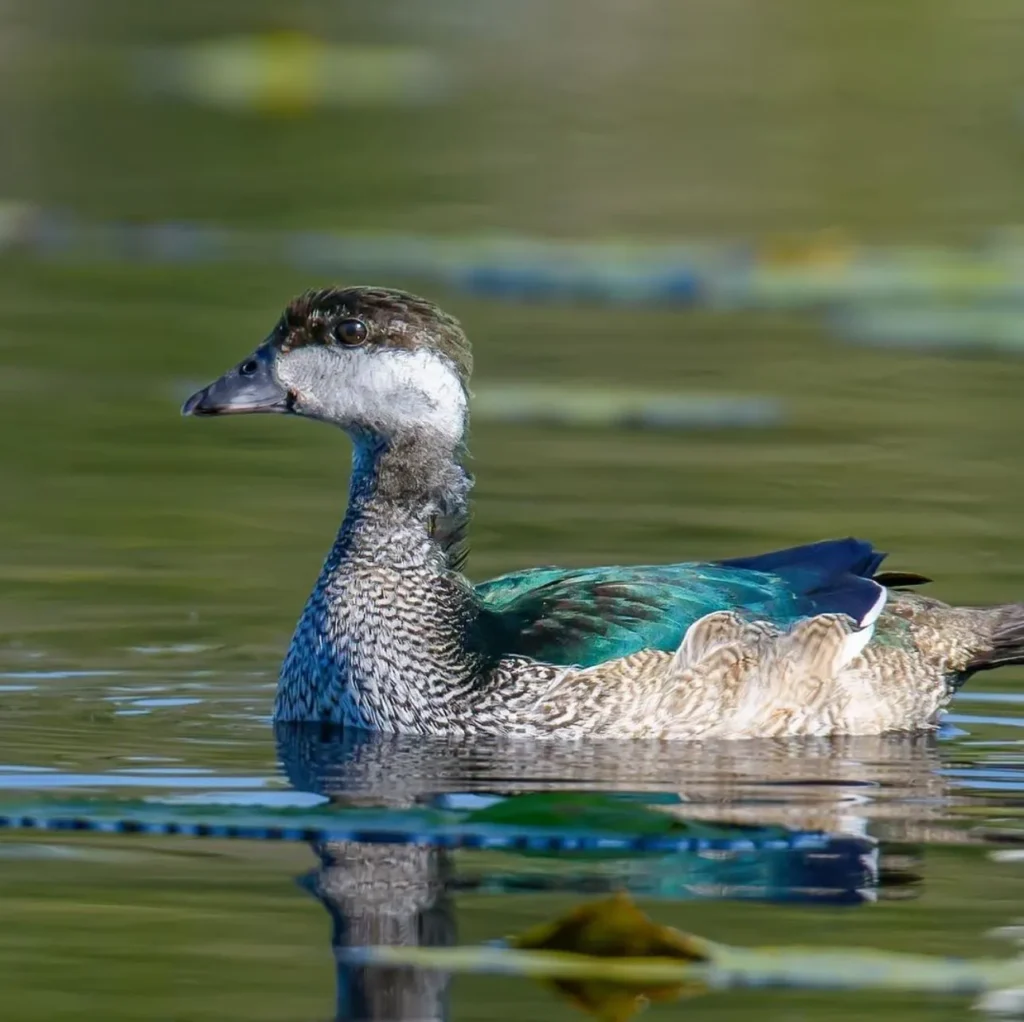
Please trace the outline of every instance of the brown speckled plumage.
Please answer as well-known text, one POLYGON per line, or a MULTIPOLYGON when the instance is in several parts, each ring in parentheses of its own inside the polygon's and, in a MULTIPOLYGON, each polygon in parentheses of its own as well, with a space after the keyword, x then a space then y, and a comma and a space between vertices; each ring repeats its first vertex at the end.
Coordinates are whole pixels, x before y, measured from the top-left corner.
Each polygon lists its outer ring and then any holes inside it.
POLYGON ((959 668, 967 656, 966 638, 981 636, 999 611, 948 607, 913 594, 893 594, 894 614, 909 625, 908 642, 898 646, 872 641, 855 657, 844 656, 845 642, 859 631, 850 619, 840 615, 818 615, 785 630, 729 612, 712 613, 692 626, 676 655, 649 650, 595 668, 569 672, 553 686, 539 707, 565 736, 654 737, 665 739, 769 737, 841 734, 878 734, 893 730, 931 726, 952 697, 959 668), (940 626, 948 613, 951 632, 947 635, 940 626))

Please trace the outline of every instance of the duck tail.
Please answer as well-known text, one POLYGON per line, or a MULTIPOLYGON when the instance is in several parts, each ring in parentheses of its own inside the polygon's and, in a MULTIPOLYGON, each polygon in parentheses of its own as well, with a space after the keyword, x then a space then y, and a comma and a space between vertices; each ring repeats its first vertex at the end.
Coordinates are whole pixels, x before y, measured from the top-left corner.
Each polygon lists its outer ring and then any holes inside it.
POLYGON ((986 647, 976 652, 968 662, 962 673, 964 679, 976 673, 1005 666, 1024 664, 1024 603, 1014 603, 991 608, 988 612, 992 624, 986 647))

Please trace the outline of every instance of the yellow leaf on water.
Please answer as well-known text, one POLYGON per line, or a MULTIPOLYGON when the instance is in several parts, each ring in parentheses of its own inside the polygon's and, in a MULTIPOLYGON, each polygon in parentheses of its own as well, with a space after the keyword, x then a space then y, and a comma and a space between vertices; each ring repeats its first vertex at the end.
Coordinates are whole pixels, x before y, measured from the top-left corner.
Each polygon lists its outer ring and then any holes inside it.
MULTIPOLYGON (((643 913, 627 895, 619 893, 610 898, 582 905, 555 922, 537 925, 509 941, 511 947, 524 950, 565 952, 602 958, 657 959, 705 963, 710 958, 710 946, 699 938, 656 923, 643 913)), ((608 1022, 624 1022, 649 1002, 664 1002, 703 993, 703 984, 681 982, 668 985, 628 984, 596 979, 551 980, 551 984, 582 1009, 608 1022)))

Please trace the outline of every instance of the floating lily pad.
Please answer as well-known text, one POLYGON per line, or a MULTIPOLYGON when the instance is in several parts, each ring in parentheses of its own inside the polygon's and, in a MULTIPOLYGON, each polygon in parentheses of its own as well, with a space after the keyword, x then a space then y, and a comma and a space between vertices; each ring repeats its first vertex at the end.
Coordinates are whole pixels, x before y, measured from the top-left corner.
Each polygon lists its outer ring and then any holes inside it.
POLYGON ((858 948, 798 947, 742 948, 719 944, 652 922, 624 894, 579 907, 563 917, 510 938, 504 946, 437 948, 401 946, 354 947, 344 952, 346 962, 391 967, 406 966, 457 972, 524 976, 549 983, 587 1011, 608 1022, 623 1022, 649 1001, 667 1001, 711 989, 776 988, 824 991, 873 990, 916 992, 962 997, 1024 987, 1024 960, 1017 958, 980 958, 968 960, 858 948))

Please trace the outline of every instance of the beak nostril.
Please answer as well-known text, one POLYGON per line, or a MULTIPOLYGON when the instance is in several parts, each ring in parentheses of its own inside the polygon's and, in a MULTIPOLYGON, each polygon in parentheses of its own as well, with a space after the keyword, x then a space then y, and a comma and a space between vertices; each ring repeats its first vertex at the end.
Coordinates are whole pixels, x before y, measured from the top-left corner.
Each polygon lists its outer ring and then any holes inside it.
POLYGON ((275 377, 267 360, 258 352, 242 362, 235 365, 224 374, 187 400, 182 408, 183 414, 202 416, 265 413, 284 413, 291 410, 286 390, 275 377))

